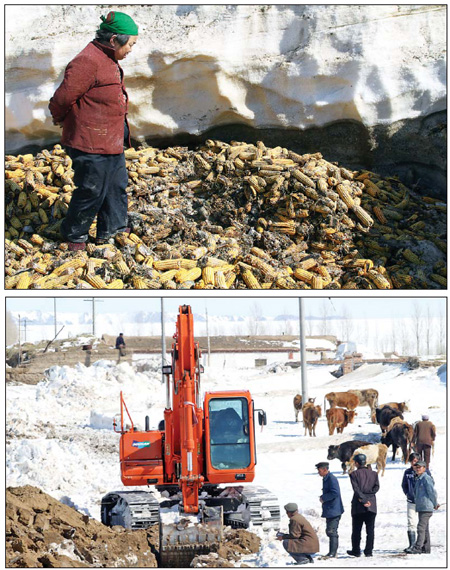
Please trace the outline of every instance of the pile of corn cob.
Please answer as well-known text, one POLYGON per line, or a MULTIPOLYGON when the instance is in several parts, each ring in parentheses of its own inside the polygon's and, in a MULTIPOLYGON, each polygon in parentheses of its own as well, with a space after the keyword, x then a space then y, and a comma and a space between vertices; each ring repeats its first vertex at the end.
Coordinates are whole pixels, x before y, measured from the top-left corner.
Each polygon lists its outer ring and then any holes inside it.
MULTIPOLYGON (((50 152, 6 157, 6 288, 153 289, 341 289, 446 288, 446 205, 438 200, 415 194, 394 177, 383 179, 370 171, 354 172, 325 160, 320 153, 300 155, 281 147, 269 148, 262 144, 230 143, 209 140, 195 152, 183 147, 160 149, 148 147, 127 150, 125 154, 129 176, 129 221, 132 233, 117 235, 109 244, 98 246, 90 242, 84 252, 71 253, 58 236, 60 224, 67 210, 74 187, 71 161, 59 144, 50 152)), ((95 221, 90 232, 95 238, 95 221)))

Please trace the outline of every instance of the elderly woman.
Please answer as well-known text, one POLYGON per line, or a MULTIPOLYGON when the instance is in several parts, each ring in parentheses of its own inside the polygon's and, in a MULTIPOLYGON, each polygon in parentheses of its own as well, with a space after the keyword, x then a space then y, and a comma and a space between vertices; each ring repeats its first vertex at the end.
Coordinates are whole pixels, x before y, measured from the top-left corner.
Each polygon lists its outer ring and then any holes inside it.
POLYGON ((127 198, 126 189, 128 182, 124 153, 124 145, 131 146, 127 119, 128 99, 123 80, 123 72, 119 64, 131 51, 137 40, 138 28, 130 16, 120 12, 109 12, 106 17, 102 16, 102 22, 94 40, 87 45, 67 66, 63 81, 50 101, 49 108, 55 124, 63 126, 62 142, 72 160, 75 187, 67 214, 61 225, 61 237, 69 243, 69 250, 76 251, 85 249, 90 226, 97 214, 96 243, 104 243, 119 232, 129 232, 127 217, 127 198))

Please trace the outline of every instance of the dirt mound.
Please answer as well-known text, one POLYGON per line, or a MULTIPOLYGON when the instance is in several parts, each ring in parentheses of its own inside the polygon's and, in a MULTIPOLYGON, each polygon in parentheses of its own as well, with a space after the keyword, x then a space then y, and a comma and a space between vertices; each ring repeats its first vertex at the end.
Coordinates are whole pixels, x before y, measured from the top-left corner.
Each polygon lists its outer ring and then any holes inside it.
MULTIPOLYGON (((159 531, 158 525, 146 530, 127 530, 120 526, 108 527, 99 522, 56 500, 36 487, 25 486, 23 487, 8 487, 6 491, 6 567, 27 567, 31 568, 50 567, 56 568, 67 567, 158 567, 159 531)), ((224 542, 211 554, 196 557, 192 563, 191 567, 231 567, 244 555, 258 552, 260 548, 260 539, 254 534, 242 529, 234 530, 227 528, 224 533, 224 542)))
POLYGON ((110 528, 70 507, 59 502, 35 487, 8 487, 6 493, 6 567, 158 567, 155 555, 158 541, 158 529, 129 531, 119 527, 110 528))

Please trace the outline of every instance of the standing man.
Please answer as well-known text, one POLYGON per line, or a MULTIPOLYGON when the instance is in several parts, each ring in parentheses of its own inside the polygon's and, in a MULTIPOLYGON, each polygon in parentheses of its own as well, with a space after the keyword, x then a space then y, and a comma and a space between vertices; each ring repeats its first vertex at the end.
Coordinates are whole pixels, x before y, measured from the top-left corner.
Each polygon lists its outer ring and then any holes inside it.
MULTIPOLYGON (((405 470, 402 481, 402 488, 407 500, 407 533, 409 542, 409 546, 406 548, 411 548, 414 544, 416 540, 417 514, 415 502, 414 492, 417 475, 414 468, 417 463, 420 459, 420 455, 415 452, 410 454, 409 461, 411 466, 405 470)), ((431 474, 427 468, 426 472, 431 478, 431 474)))
POLYGON ((430 462, 431 448, 433 447, 436 436, 436 429, 433 423, 429 419, 429 415, 422 415, 422 421, 417 422, 414 428, 413 444, 415 445, 416 451, 420 454, 420 458, 425 461, 427 470, 429 467, 430 462))
POLYGON ((294 559, 299 564, 313 563, 313 559, 311 555, 319 551, 319 543, 317 535, 309 522, 302 515, 298 513, 298 507, 296 503, 287 503, 284 507, 289 520, 289 530, 288 534, 279 532, 277 534, 277 540, 283 541, 283 547, 294 559))
POLYGON ((125 351, 126 345, 123 337, 123 333, 120 333, 118 337, 116 339, 116 344, 115 348, 119 350, 119 356, 118 360, 120 361, 120 357, 125 356, 125 351))
POLYGON ((417 476, 414 489, 415 508, 418 513, 419 521, 417 527, 417 540, 413 546, 405 550, 406 553, 416 554, 427 553, 431 553, 431 545, 429 527, 429 522, 434 510, 438 510, 439 506, 433 480, 426 472, 426 463, 423 461, 419 461, 413 466, 417 476))
POLYGON ((373 556, 374 536, 374 529, 377 510, 376 499, 375 495, 379 489, 378 473, 367 468, 366 463, 366 456, 363 454, 357 454, 354 458, 357 469, 350 474, 350 478, 354 492, 351 505, 352 525, 352 550, 346 551, 350 556, 361 557, 360 544, 362 527, 365 523, 367 532, 366 543, 364 553, 367 558, 373 556))
POLYGON ((84 251, 89 235, 89 228, 97 214, 96 244, 104 243, 119 233, 129 233, 127 211, 128 205, 126 189, 128 181, 123 145, 131 146, 127 116, 128 112, 128 96, 124 85, 122 68, 119 64, 131 51, 137 40, 138 27, 131 17, 121 12, 112 11, 103 17, 95 38, 66 67, 63 81, 50 100, 49 108, 55 125, 62 126, 62 142, 72 162, 75 188, 65 217, 60 227, 61 237, 68 242, 69 251, 84 251))
POLYGON ((329 462, 320 462, 315 466, 318 470, 319 475, 323 478, 322 494, 319 499, 322 504, 322 517, 326 518, 326 534, 329 538, 329 552, 323 558, 337 557, 338 542, 339 540, 338 533, 338 527, 342 514, 344 511, 340 490, 339 483, 337 479, 333 474, 329 472, 329 462))

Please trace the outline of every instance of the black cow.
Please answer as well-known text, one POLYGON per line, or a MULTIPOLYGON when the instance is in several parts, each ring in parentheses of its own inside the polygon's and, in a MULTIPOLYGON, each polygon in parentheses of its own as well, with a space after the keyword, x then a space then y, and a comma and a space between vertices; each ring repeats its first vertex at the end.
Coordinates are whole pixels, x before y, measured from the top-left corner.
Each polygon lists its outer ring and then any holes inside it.
POLYGON ((343 469, 343 473, 346 473, 346 464, 350 459, 356 449, 362 446, 369 444, 371 442, 359 440, 349 441, 343 443, 339 445, 330 445, 328 448, 328 454, 327 459, 331 460, 336 458, 340 460, 343 469))
POLYGON ((395 461, 395 458, 398 447, 402 449, 403 461, 406 465, 411 448, 411 444, 413 436, 413 427, 405 421, 394 424, 392 427, 381 439, 381 443, 385 444, 388 447, 392 445, 393 451, 392 461, 395 461))
POLYGON ((380 426, 383 433, 386 431, 392 419, 396 417, 403 419, 403 415, 400 411, 393 408, 389 406, 384 406, 381 408, 376 408, 376 421, 380 426))

